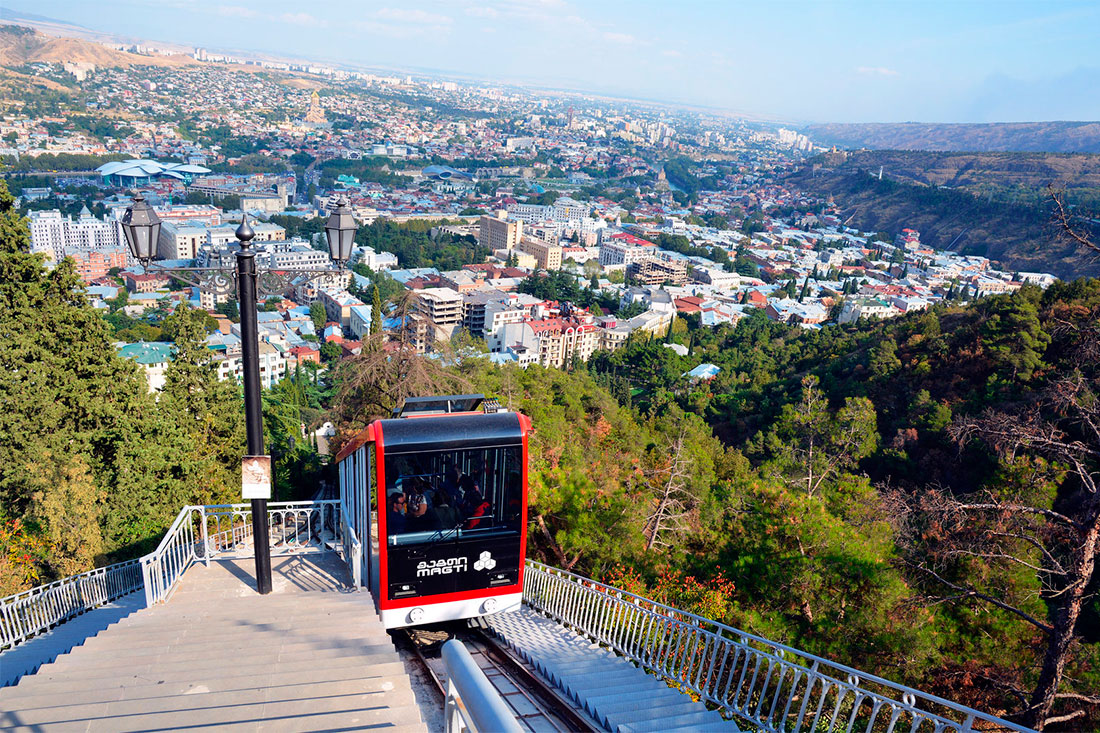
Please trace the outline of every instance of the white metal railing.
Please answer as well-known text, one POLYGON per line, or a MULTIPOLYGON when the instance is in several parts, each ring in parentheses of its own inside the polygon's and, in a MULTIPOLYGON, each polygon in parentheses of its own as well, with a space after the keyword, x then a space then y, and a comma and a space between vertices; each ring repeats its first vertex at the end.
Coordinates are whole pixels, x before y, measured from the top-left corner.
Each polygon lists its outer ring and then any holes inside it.
MULTIPOLYGON (((269 544, 273 556, 311 550, 318 551, 335 549, 342 515, 339 499, 295 502, 268 502, 269 544)), ((211 505, 197 508, 202 510, 206 553, 199 556, 204 560, 231 552, 252 553, 252 515, 251 504, 211 505)))
POLYGON ((445 705, 445 733, 462 733, 466 731, 494 733, 517 733, 523 730, 504 702, 499 691, 493 687, 462 642, 452 639, 442 646, 442 658, 445 666, 447 681, 445 705))
POLYGON ((341 546, 345 563, 347 564, 353 580, 353 587, 357 589, 363 585, 362 570, 362 561, 363 555, 361 541, 348 519, 351 515, 341 500, 340 507, 340 515, 343 520, 340 524, 342 529, 341 536, 341 546))
POLYGON ((204 531, 206 526, 203 517, 203 507, 190 505, 183 508, 156 549, 140 559, 143 577, 146 605, 151 606, 168 598, 183 574, 198 557, 204 557, 205 533, 201 535, 202 543, 196 543, 196 526, 204 531))
POLYGON ((524 602, 626 657, 733 716, 769 732, 826 730, 930 733, 967 732, 975 729, 1025 731, 1029 729, 896 683, 582 577, 528 559, 525 569, 524 602))
POLYGON ((0 650, 14 646, 73 617, 141 589, 142 575, 137 559, 99 568, 40 586, 0 599, 0 650))
MULTIPOLYGON (((197 560, 206 563, 215 558, 252 556, 254 552, 251 504, 184 506, 156 550, 140 559, 144 579, 146 600, 148 606, 167 600, 187 568, 197 560)), ((341 530, 341 512, 337 499, 299 502, 270 502, 267 509, 269 528, 269 545, 272 556, 331 550, 337 549, 337 538, 341 530)))
MULTIPOLYGON (((196 561, 207 562, 216 557, 253 555, 251 504, 202 506, 189 505, 182 508, 157 548, 141 558, 96 569, 0 599, 0 650, 10 647, 88 610, 144 588, 146 604, 150 606, 167 599, 186 570, 196 561)), ((343 520, 344 514, 337 499, 299 502, 275 502, 267 504, 272 556, 341 549, 357 588, 362 584, 362 546, 356 534, 343 520)))

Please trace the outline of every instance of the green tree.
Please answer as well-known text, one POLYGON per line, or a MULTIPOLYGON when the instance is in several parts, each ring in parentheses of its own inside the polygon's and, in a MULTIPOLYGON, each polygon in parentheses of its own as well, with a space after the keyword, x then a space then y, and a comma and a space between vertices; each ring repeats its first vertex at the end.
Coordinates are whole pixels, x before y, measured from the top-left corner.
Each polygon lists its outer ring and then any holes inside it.
POLYGON ((372 305, 370 334, 381 334, 383 325, 382 300, 380 291, 377 285, 372 285, 372 305))
POLYGON ((240 320, 239 306, 235 300, 227 300, 226 302, 218 304, 215 309, 215 312, 226 316, 231 322, 238 323, 240 320))
POLYGON ((1013 296, 1003 296, 987 299, 983 310, 987 316, 981 332, 982 346, 995 362, 1002 378, 1028 381, 1043 364, 1042 359, 1043 353, 1051 337, 1043 330, 1038 311, 1039 290, 1033 286, 1026 286, 1013 296))
POLYGON ((876 416, 874 406, 868 398, 849 397, 841 409, 832 414, 816 376, 807 376, 802 381, 802 396, 798 403, 785 405, 775 425, 762 439, 764 449, 771 456, 773 472, 783 477, 793 486, 801 487, 811 496, 818 492, 825 481, 835 479, 841 471, 854 467, 859 460, 869 455, 877 446, 876 416))
POLYGON ((318 300, 310 304, 309 312, 316 331, 319 335, 323 330, 328 320, 326 310, 323 303, 318 300))

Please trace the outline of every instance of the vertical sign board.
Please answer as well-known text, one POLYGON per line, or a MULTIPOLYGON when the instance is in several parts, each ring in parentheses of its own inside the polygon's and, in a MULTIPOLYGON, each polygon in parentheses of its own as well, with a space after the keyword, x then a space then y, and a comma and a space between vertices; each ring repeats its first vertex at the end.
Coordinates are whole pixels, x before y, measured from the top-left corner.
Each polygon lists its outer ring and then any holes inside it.
POLYGON ((271 457, 263 454, 262 456, 244 456, 242 466, 242 498, 248 500, 255 499, 270 499, 272 488, 271 457))

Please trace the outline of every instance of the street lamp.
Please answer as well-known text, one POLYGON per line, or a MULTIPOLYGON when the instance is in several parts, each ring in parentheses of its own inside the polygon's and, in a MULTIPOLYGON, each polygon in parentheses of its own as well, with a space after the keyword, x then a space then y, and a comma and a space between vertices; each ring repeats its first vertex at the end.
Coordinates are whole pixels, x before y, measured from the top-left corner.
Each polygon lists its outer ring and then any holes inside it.
MULTIPOLYGON (((157 267, 156 271, 165 273, 218 295, 229 294, 235 287, 238 298, 241 324, 244 398, 246 419, 247 451, 250 456, 263 456, 264 448, 260 383, 257 312, 257 292, 280 293, 289 287, 293 279, 305 276, 309 279, 332 275, 334 270, 257 270, 256 255, 251 243, 256 234, 243 214, 235 235, 241 247, 236 254, 236 270, 217 268, 171 268, 157 267)), ((123 230, 131 253, 147 271, 156 254, 161 222, 154 210, 138 192, 122 220, 123 230)), ((269 594, 272 588, 267 503, 265 499, 251 499, 257 586, 259 594, 269 594)), ((325 225, 332 262, 342 269, 350 257, 357 225, 345 202, 341 201, 325 225)))
POLYGON ((145 266, 155 257, 161 226, 161 222, 154 209, 147 203, 142 195, 139 193, 134 196, 132 205, 127 210, 122 219, 123 231, 132 255, 145 266))
POLYGON ((342 269, 351 256, 357 226, 352 213, 344 199, 340 199, 337 203, 337 207, 330 215, 324 227, 328 243, 331 260, 342 269))

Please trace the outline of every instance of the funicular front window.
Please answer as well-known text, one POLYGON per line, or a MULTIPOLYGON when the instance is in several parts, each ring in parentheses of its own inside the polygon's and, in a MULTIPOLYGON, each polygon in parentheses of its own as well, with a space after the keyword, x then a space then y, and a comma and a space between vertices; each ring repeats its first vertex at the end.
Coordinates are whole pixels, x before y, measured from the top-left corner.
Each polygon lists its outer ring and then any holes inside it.
POLYGON ((517 446, 427 452, 386 455, 386 522, 388 541, 391 545, 421 544, 464 537, 519 533, 522 528, 522 448, 517 446))

